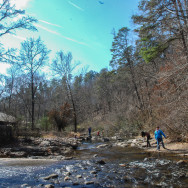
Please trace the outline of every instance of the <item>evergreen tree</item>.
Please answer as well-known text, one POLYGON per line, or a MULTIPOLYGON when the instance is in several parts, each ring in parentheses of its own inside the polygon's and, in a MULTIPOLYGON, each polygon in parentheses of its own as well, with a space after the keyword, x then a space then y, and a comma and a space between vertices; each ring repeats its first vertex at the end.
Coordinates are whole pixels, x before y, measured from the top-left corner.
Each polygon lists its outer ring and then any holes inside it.
POLYGON ((151 61, 157 57, 166 50, 172 41, 177 40, 181 40, 185 55, 188 57, 187 40, 187 15, 188 9, 187 4, 187 0, 183 1, 177 0, 141 0, 139 4, 139 13, 132 16, 133 22, 138 25, 135 31, 139 33, 139 39, 137 43, 140 53, 143 59, 147 62, 151 61))

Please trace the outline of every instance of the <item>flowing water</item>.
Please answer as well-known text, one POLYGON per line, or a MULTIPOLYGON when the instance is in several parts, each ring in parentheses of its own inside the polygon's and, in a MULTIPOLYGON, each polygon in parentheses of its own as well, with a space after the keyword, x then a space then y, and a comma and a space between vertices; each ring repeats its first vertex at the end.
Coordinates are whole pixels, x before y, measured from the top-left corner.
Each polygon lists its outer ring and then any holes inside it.
POLYGON ((0 160, 0 188, 15 187, 43 187, 47 184, 51 184, 57 187, 117 187, 119 188, 130 187, 182 187, 187 188, 188 182, 188 171, 187 173, 188 165, 186 164, 178 164, 177 162, 180 158, 173 155, 167 155, 147 153, 142 150, 134 148, 121 148, 117 147, 101 148, 97 148, 95 147, 101 143, 85 143, 75 151, 73 160, 60 161, 46 160, 5 160, 0 160), (57 174, 59 178, 46 180, 42 178, 51 174, 57 174), (63 179, 68 176, 67 180, 63 179))

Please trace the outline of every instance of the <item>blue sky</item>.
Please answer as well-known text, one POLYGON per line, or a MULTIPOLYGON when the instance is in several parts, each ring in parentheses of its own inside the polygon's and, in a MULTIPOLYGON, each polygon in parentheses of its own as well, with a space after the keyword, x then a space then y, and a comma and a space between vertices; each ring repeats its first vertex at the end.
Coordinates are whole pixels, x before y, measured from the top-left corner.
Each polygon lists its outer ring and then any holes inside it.
POLYGON ((98 72, 103 68, 108 67, 111 59, 111 54, 110 50, 113 39, 112 30, 114 27, 117 32, 122 27, 126 26, 130 28, 132 27, 131 22, 131 15, 137 12, 137 8, 139 0, 100 0, 102 1, 94 0, 13 0, 16 4, 17 8, 25 9, 27 14, 32 16, 39 20, 39 21, 36 25, 38 32, 24 31, 18 31, 16 36, 7 36, 3 37, 1 42, 7 47, 14 47, 19 48, 22 41, 29 37, 40 37, 51 51, 50 55, 50 59, 53 59, 57 51, 62 50, 66 53, 70 51, 73 55, 74 61, 81 61, 80 67, 83 68, 89 66, 88 70, 93 70, 98 72))

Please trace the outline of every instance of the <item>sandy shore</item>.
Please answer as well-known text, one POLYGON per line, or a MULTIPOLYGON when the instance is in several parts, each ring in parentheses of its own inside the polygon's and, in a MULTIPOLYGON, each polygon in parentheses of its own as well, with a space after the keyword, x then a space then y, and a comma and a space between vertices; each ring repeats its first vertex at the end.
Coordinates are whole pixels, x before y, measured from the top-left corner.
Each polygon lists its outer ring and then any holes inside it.
POLYGON ((13 166, 20 165, 18 166, 23 166, 27 165, 26 166, 30 165, 32 166, 41 165, 50 164, 58 161, 59 160, 51 159, 38 159, 22 158, 0 158, 0 165, 7 165, 11 166, 9 165, 13 166))

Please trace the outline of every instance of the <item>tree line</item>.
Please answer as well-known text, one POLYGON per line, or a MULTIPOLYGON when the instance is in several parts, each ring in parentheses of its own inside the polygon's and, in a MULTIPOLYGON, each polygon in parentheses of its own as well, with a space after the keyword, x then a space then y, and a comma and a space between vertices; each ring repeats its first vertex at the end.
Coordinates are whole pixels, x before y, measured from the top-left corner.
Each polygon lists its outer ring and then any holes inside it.
MULTIPOLYGON (((92 123, 97 122, 108 122, 108 125, 112 124, 117 130, 121 129, 125 132, 137 132, 144 128, 150 131, 154 130, 156 126, 161 126, 168 134, 171 138, 182 140, 187 140, 188 134, 188 62, 187 36, 188 18, 188 0, 140 0, 138 7, 139 11, 132 17, 135 29, 131 30, 125 27, 113 32, 113 40, 111 50, 112 57, 109 69, 105 68, 98 72, 92 70, 83 72, 78 75, 72 74, 75 66, 71 52, 66 54, 62 51, 57 52, 53 60, 49 64, 48 55, 50 51, 40 38, 36 39, 28 39, 21 44, 21 48, 18 52, 15 49, 5 50, 1 44, 0 49, 0 61, 12 64, 6 75, 1 75, 0 97, 1 99, 0 107, 1 111, 14 115, 23 123, 33 129, 38 126, 42 129, 48 130, 52 129, 51 125, 54 124, 57 128, 60 131, 69 125, 74 125, 74 131, 77 131, 78 125, 88 122, 92 123), (42 68, 48 65, 49 70, 53 72, 52 79, 47 78, 42 68), (134 43, 132 41, 133 34, 135 36, 134 43)), ((37 21, 32 17, 22 16, 21 20, 13 21, 11 19, 25 12, 16 10, 14 6, 11 6, 9 0, 4 0, 0 7, 0 37, 18 29, 24 29, 37 30, 32 24, 37 21)))

